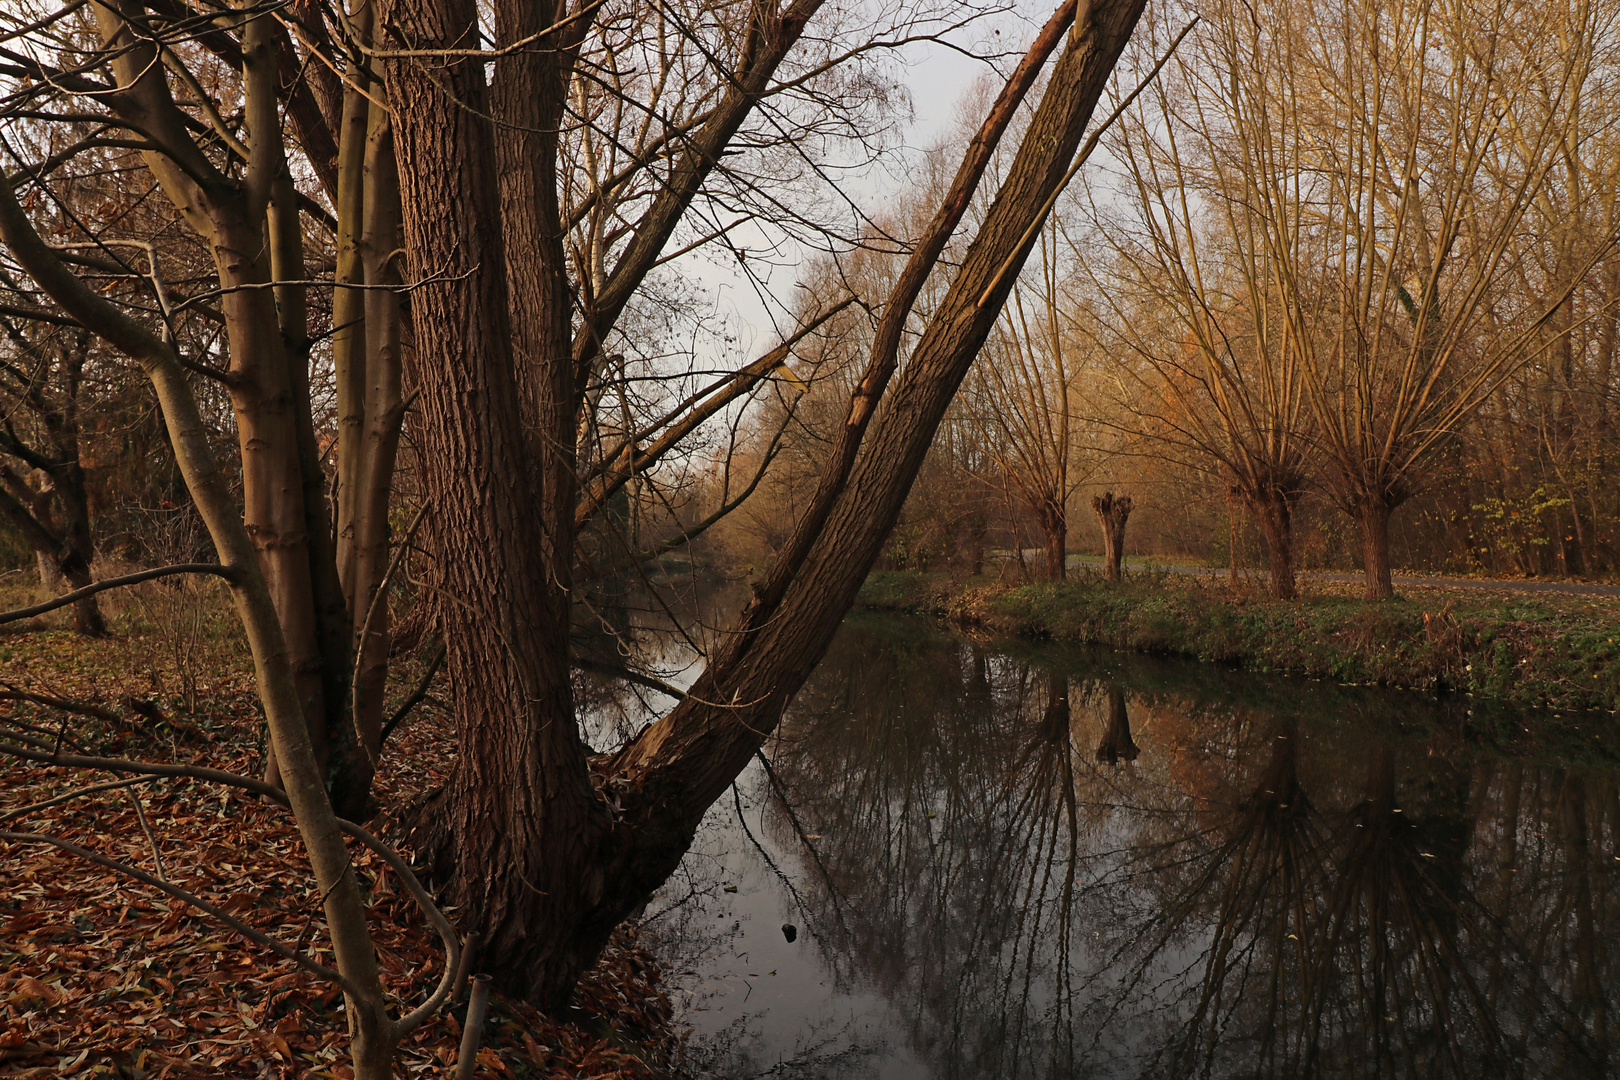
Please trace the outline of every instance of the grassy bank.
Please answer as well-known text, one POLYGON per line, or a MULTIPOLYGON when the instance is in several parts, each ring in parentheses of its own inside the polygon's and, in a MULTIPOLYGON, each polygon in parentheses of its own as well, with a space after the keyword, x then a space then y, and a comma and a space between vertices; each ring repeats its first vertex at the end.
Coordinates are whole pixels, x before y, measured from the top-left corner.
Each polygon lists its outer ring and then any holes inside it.
POLYGON ((1498 594, 1460 588, 1404 587, 1395 599, 1371 602, 1352 595, 1350 588, 1319 587, 1297 602, 1275 601, 1256 589, 1178 575, 1143 574, 1113 585, 1092 574, 1063 583, 1016 586, 956 581, 942 575, 882 571, 872 575, 861 591, 861 602, 871 608, 933 613, 997 634, 1027 636, 1228 663, 1260 671, 1289 671, 1346 682, 1469 692, 1524 706, 1611 710, 1620 709, 1620 601, 1605 597, 1498 594))

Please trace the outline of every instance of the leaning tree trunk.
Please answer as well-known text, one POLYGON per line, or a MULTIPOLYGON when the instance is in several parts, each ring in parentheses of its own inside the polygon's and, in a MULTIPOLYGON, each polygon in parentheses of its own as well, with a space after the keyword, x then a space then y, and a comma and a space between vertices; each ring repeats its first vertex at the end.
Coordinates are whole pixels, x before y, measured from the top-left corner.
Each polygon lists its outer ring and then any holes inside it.
POLYGON ((1092 497, 1092 506, 1098 517, 1102 529, 1104 545, 1105 573, 1108 581, 1119 581, 1121 574, 1121 561, 1127 520, 1133 508, 1133 500, 1128 496, 1115 497, 1111 491, 1101 496, 1092 497))

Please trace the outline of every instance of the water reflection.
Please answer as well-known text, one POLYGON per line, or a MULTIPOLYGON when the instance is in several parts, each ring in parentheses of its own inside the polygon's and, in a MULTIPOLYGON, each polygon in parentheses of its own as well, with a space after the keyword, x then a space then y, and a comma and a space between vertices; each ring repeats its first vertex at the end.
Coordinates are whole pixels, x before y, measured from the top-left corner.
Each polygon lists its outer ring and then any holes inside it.
POLYGON ((1221 669, 1102 654, 992 652, 911 621, 853 620, 792 708, 764 769, 748 778, 691 861, 689 880, 655 908, 669 955, 686 969, 717 1069, 731 1075, 1006 1077, 1596 1077, 1610 1073, 1609 1011, 1617 986, 1608 939, 1620 924, 1615 885, 1620 788, 1607 768, 1497 757, 1469 741, 1468 703, 1247 676, 1221 669), (744 882, 739 896, 704 892, 704 883, 744 882), (784 919, 804 930, 795 946, 781 941, 784 919))

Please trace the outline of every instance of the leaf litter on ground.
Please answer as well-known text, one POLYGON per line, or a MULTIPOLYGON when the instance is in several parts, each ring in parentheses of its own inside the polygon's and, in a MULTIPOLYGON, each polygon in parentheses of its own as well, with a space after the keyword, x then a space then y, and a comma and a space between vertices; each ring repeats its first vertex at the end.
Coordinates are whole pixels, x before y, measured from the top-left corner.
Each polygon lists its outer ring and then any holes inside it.
MULTIPOLYGON (((0 1078, 222 1078, 346 1080, 351 1075, 339 990, 192 907, 125 875, 45 844, 0 842, 0 1078)), ((15 818, 5 829, 50 834, 168 879, 248 924, 329 964, 333 961, 307 859, 289 813, 247 795, 189 779, 165 779, 96 793, 15 818), (161 868, 140 819, 149 825, 161 868)), ((160 669, 177 658, 144 651, 133 637, 93 642, 64 631, 0 635, 0 681, 22 693, 94 705, 108 716, 70 715, 28 700, 0 700, 0 722, 69 738, 95 754, 204 765, 253 776, 262 768, 262 742, 252 683, 244 665, 222 664, 189 684, 200 692, 197 714, 184 714, 181 697, 162 693, 176 679, 160 669)), ((493 996, 475 1076, 490 1078, 654 1078, 676 1072, 682 1049, 656 964, 627 927, 579 986, 574 1021, 554 1021, 519 1000, 493 996)), ((414 903, 373 852, 350 845, 369 903, 370 923, 385 983, 405 1011, 424 999, 443 973, 443 950, 414 903)), ((445 710, 429 703, 402 726, 386 749, 376 789, 385 813, 449 776, 454 734, 445 710)), ((109 778, 108 774, 41 766, 0 755, 0 815, 109 778)), ((398 1053, 397 1075, 447 1077, 458 1050, 464 1006, 445 1010, 409 1037, 398 1053)))

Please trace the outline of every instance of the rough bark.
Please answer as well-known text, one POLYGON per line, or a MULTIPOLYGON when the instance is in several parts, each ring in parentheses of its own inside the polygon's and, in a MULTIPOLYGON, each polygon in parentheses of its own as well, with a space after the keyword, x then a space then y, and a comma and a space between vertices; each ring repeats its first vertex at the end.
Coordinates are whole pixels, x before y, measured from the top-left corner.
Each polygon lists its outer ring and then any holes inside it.
POLYGON ((1128 518, 1133 508, 1133 500, 1128 496, 1115 497, 1111 491, 1092 498, 1092 507, 1098 517, 1103 535, 1106 580, 1119 581, 1121 572, 1120 567, 1123 552, 1125 531, 1128 518))
POLYGON ((1066 575, 1067 519, 1065 509, 1057 498, 1049 498, 1042 503, 1038 517, 1042 531, 1045 551, 1047 576, 1050 581, 1063 581, 1066 575))
MULTIPOLYGON (((572 507, 554 508, 548 522, 535 470, 549 472, 553 486, 567 481, 530 456, 522 405, 545 397, 526 378, 547 379, 543 371, 520 376, 514 349, 525 349, 524 361, 565 367, 569 352, 547 356, 559 330, 550 300, 525 291, 526 311, 543 321, 513 338, 500 201, 517 196, 492 182, 499 172, 492 131, 479 115, 490 108, 481 65, 464 61, 430 72, 415 64, 390 61, 387 75, 393 107, 408 269, 412 277, 446 276, 417 290, 411 302, 418 354, 436 359, 417 366, 421 452, 435 467, 425 471, 434 589, 455 599, 446 605, 449 678, 457 687, 458 766, 435 814, 451 892, 505 986, 559 1008, 597 949, 576 933, 580 911, 601 900, 605 875, 600 851, 612 823, 592 785, 572 708, 566 601, 540 568, 559 566, 552 542, 572 529, 572 507)), ((469 0, 396 4, 388 21, 408 47, 455 47, 472 32, 478 12, 469 0)), ((530 233, 518 241, 554 251, 554 238, 530 233)), ((570 414, 563 431, 571 454, 574 426, 570 414)), ((535 21, 548 26, 550 11, 536 11, 535 21)))
POLYGON ((894 523, 945 410, 992 327, 1020 266, 1021 240, 1039 220, 1041 206, 1062 180, 1114 63, 1141 12, 1138 2, 1094 3, 1076 25, 1003 184, 948 291, 887 396, 842 493, 769 623, 727 639, 684 701, 616 757, 614 774, 629 786, 623 806, 638 835, 614 884, 618 913, 593 925, 610 925, 675 867, 704 811, 740 771, 780 717, 781 709, 819 660, 894 523), (998 271, 1011 257, 1014 264, 1007 275, 998 271))
POLYGON ((1272 593, 1277 599, 1296 600, 1298 593, 1294 562, 1293 523, 1292 518, 1296 496, 1287 490, 1270 489, 1247 499, 1247 504, 1255 516, 1267 548, 1272 593))
POLYGON ((1372 497, 1364 500, 1355 506, 1354 511, 1360 534, 1365 582, 1365 595, 1367 599, 1382 599, 1394 596, 1391 572, 1389 536, 1389 523, 1393 507, 1383 499, 1372 497))

